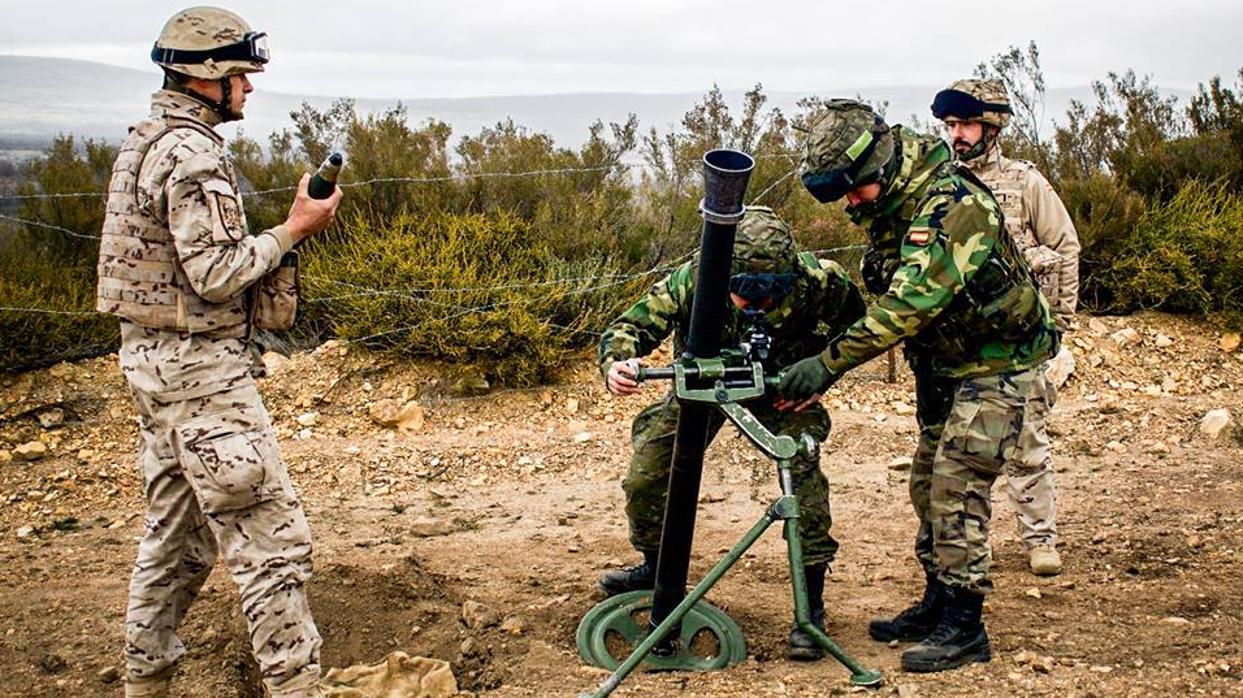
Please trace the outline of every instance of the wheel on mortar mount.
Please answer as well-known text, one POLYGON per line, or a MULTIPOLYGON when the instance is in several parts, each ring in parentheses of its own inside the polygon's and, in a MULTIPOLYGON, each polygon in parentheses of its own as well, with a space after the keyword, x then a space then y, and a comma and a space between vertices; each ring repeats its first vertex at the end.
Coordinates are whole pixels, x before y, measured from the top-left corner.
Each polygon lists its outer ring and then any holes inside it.
MULTIPOLYGON (((581 658, 588 664, 612 671, 616 669, 647 636, 652 600, 651 591, 635 591, 614 596, 597 605, 582 618, 575 635, 581 658)), ((718 670, 745 660, 747 655, 745 639, 739 626, 721 610, 701 600, 682 619, 680 636, 675 652, 669 656, 648 655, 640 667, 646 670, 718 670)))

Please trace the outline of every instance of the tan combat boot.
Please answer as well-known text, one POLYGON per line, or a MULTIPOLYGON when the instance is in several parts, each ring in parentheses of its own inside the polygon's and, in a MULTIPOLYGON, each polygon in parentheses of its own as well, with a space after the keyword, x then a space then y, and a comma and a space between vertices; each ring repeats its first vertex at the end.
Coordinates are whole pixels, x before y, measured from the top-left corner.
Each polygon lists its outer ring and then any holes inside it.
POLYGON ((1031 547, 1029 551, 1031 572, 1040 576, 1056 576, 1062 571, 1062 565, 1059 553, 1052 544, 1042 544, 1031 547))
POLYGON ((138 679, 128 676, 125 682, 125 698, 171 698, 172 694, 170 688, 171 680, 176 668, 171 666, 151 676, 138 679))

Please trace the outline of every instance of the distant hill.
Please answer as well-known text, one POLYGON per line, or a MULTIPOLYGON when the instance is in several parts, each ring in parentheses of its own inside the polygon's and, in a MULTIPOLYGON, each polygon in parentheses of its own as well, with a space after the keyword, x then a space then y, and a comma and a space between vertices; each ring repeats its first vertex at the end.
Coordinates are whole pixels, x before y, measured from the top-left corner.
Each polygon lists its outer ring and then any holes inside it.
MULTIPOLYGON (((0 149, 29 149, 31 141, 45 141, 59 132, 115 141, 123 136, 126 126, 143 114, 150 94, 160 85, 160 73, 154 68, 144 71, 79 60, 38 57, 0 56, 0 149)), ((679 122, 686 110, 702 97, 703 92, 675 94, 588 93, 550 95, 425 99, 402 99, 413 123, 435 117, 451 125, 456 138, 509 118, 533 130, 550 134, 559 145, 576 146, 586 138, 588 126, 596 120, 624 122, 630 112, 637 114, 644 129, 653 126, 663 130, 679 122)), ((271 132, 290 126, 289 112, 305 101, 323 109, 336 98, 258 91, 251 100, 242 126, 247 134, 262 139, 271 132)), ((817 93, 823 96, 860 96, 875 103, 887 102, 890 122, 906 122, 913 113, 926 120, 932 95, 943 86, 826 89, 817 93)), ((1089 87, 1051 89, 1047 96, 1047 117, 1061 119, 1072 99, 1091 100, 1089 87)), ((811 93, 769 92, 770 103, 791 114, 797 101, 811 93)), ((397 104, 397 99, 357 99, 357 106, 362 113, 378 112, 397 104)), ((724 92, 733 105, 741 103, 742 90, 724 92)), ((235 126, 227 126, 226 135, 233 136, 235 126)))

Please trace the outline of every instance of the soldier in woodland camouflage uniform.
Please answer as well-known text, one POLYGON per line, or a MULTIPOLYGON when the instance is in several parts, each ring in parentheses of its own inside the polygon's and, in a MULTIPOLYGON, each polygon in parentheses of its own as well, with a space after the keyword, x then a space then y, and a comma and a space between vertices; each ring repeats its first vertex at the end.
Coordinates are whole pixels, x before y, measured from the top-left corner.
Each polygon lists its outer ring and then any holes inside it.
MULTIPOLYGON (((1001 207, 1008 232, 1023 252, 1053 310, 1055 320, 1062 333, 1069 329, 1077 305, 1079 240, 1067 210, 1046 179, 1029 162, 1003 157, 997 136, 1010 122, 1011 110, 1004 86, 996 80, 961 79, 937 94, 932 106, 933 115, 946 122, 948 138, 960 161, 989 186, 1001 207)), ((1016 512, 1020 534, 1029 549, 1031 570, 1037 574, 1054 575, 1061 571, 1061 562, 1056 547, 1056 511, 1054 473, 1046 425, 1048 411, 1056 400, 1056 387, 1040 372, 1031 400, 1033 406, 1020 439, 1020 455, 1005 465, 1007 489, 1016 512)))
MULTIPOLYGON (((796 251, 788 226, 766 207, 749 207, 737 231, 730 285, 732 305, 722 333, 722 346, 736 346, 747 337, 748 326, 760 320, 771 338, 773 347, 764 367, 770 372, 800 356, 822 350, 827 341, 862 316, 864 305, 861 294, 838 264, 796 251)), ((679 409, 672 392, 639 413, 632 423, 633 456, 622 490, 626 493, 631 543, 646 558, 641 564, 605 573, 599 584, 608 595, 653 587, 679 409)), ((673 271, 604 331, 598 350, 599 365, 610 391, 621 396, 638 392, 635 374, 638 358, 650 354, 673 332, 675 353, 683 352, 691 312, 697 265, 693 260, 673 271)), ((804 548, 809 600, 813 611, 813 622, 823 628, 823 591, 825 575, 839 544, 832 538, 828 483, 817 461, 795 460, 792 470, 800 503, 800 533, 804 548)), ((745 405, 773 433, 795 435, 806 432, 822 443, 829 436, 830 420, 817 395, 800 402, 798 412, 761 397, 745 405)), ((791 659, 819 659, 823 654, 818 645, 796 627, 788 640, 791 659)), ((717 411, 710 422, 709 441, 722 426, 725 418, 717 411)))
POLYGON ((275 696, 318 696, 320 639, 303 588, 311 573, 311 537, 304 512, 280 457, 276 439, 251 373, 260 367, 249 343, 252 326, 272 326, 259 299, 283 283, 287 294, 290 272, 281 262, 296 243, 332 222, 341 193, 319 202, 307 197, 305 176, 286 223, 257 234, 249 234, 235 177, 214 126, 241 117, 252 73, 261 71, 268 58, 263 34, 254 32, 240 17, 222 9, 198 7, 177 13, 165 25, 151 56, 165 70, 165 86, 153 96, 151 115, 130 129, 113 168, 98 264, 98 310, 121 317, 120 365, 134 395, 140 419, 140 462, 147 505, 146 525, 133 574, 125 629, 126 696, 167 696, 176 661, 187 651, 175 632, 220 554, 237 584, 266 691, 275 696))
POLYGON ((868 630, 874 639, 921 641, 901 656, 905 670, 938 671, 990 658, 990 646, 981 617, 984 594, 991 589, 987 528, 991 514, 990 489, 1005 462, 1014 458, 1028 409, 1028 396, 1044 362, 1057 351, 1058 335, 1048 306, 1036 287, 1021 253, 1004 229, 998 204, 971 172, 952 163, 949 147, 938 139, 888 125, 867 106, 851 100, 831 100, 813 117, 804 158, 803 184, 814 197, 825 204, 846 197, 851 218, 868 229, 871 247, 864 261, 864 278, 880 295, 863 318, 831 341, 825 350, 788 368, 778 391, 794 400, 825 391, 844 373, 901 342, 915 371, 921 435, 911 474, 911 496, 920 524, 915 547, 927 582, 922 602, 891 619, 873 621, 868 630))

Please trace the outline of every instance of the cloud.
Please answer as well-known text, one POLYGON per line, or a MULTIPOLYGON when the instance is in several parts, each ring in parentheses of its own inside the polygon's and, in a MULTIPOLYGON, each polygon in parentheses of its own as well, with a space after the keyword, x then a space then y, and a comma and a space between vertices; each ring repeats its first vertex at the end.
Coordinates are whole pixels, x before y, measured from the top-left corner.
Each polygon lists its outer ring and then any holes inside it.
MULTIPOLYGON (((885 3, 632 0, 623 4, 556 0, 518 3, 480 0, 470 3, 342 2, 238 0, 229 6, 270 34, 275 59, 262 83, 269 89, 293 92, 383 97, 454 96, 602 91, 658 92, 701 91, 714 83, 737 89, 761 82, 770 89, 802 90, 947 83, 1008 46, 1037 40, 1050 86, 1081 84, 1130 67, 1170 87, 1191 87, 1217 73, 1232 78, 1240 66, 1236 29, 1243 24, 1243 4, 1233 0, 1184 0, 1178 3, 1062 0, 957 5, 910 0, 885 3)), ((0 52, 80 58, 142 68, 150 45, 169 13, 167 3, 144 0, 83 4, 56 0, 45 2, 5 2, 6 25, 0 28, 0 52), (108 26, 108 42, 99 42, 100 26, 108 26), (56 16, 55 31, 48 31, 48 15, 56 16)))

